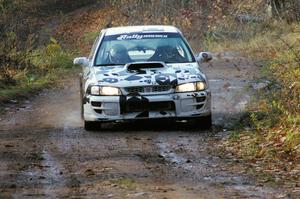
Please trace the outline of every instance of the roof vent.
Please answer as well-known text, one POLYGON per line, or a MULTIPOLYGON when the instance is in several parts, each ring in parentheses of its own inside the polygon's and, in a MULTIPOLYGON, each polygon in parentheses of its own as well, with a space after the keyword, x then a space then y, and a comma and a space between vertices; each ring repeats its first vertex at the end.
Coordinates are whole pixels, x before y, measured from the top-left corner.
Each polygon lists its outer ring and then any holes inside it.
POLYGON ((162 62, 133 62, 135 63, 130 63, 126 65, 127 70, 138 70, 142 69, 155 68, 164 68, 165 66, 166 65, 162 62))

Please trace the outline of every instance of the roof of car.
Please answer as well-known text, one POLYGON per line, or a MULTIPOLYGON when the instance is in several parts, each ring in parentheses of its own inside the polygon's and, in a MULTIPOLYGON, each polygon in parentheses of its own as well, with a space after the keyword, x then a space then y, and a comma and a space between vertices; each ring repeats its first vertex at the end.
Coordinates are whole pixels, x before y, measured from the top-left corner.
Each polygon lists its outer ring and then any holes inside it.
POLYGON ((104 30, 106 35, 114 35, 130 33, 143 32, 151 33, 156 32, 160 32, 176 33, 180 33, 180 32, 176 27, 172 26, 154 25, 150 25, 146 26, 129 26, 117 27, 109 28, 104 30))

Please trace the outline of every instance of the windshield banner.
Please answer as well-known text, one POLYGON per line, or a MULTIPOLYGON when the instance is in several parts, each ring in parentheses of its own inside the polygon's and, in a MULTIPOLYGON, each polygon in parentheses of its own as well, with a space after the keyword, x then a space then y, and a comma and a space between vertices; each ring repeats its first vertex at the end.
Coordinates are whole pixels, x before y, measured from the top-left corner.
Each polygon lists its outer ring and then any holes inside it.
POLYGON ((124 34, 114 35, 104 37, 105 42, 106 41, 119 40, 133 40, 150 39, 169 38, 175 38, 181 36, 177 33, 147 33, 143 34, 139 33, 132 33, 128 34, 124 34))

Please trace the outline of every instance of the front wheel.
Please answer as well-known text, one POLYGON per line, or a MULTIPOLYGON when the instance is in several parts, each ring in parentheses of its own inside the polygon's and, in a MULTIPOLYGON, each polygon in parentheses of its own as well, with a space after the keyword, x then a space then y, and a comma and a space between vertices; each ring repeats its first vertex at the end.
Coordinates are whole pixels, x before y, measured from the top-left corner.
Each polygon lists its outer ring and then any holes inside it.
POLYGON ((198 128, 202 130, 210 130, 212 126, 212 116, 211 114, 209 115, 197 118, 191 119, 191 123, 193 126, 194 127, 198 129, 198 128))
POLYGON ((79 89, 80 95, 80 102, 81 114, 81 118, 84 119, 84 105, 83 100, 84 94, 83 96, 83 92, 82 88, 83 90, 82 78, 82 74, 80 74, 79 79, 79 87, 80 91, 79 89))
POLYGON ((206 130, 210 130, 212 127, 212 115, 207 115, 209 116, 205 116, 201 118, 200 119, 200 124, 202 128, 206 130))
POLYGON ((93 131, 100 130, 101 128, 101 124, 100 122, 90 121, 84 121, 84 129, 87 131, 93 131))

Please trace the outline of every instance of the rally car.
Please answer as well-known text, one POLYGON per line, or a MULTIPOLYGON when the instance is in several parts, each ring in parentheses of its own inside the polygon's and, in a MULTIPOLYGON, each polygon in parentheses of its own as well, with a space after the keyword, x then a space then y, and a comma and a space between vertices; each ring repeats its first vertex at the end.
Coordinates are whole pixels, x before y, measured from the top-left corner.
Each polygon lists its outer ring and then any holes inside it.
POLYGON ((129 26, 127 27, 115 27, 102 30, 98 37, 96 38, 89 57, 80 57, 74 59, 74 65, 83 65, 83 71, 80 78, 81 88, 81 107, 85 130, 92 130, 101 126, 98 125, 105 122, 112 122, 132 120, 166 118, 170 119, 190 121, 190 120, 197 121, 200 127, 210 128, 212 123, 211 118, 211 93, 206 76, 202 72, 199 65, 203 62, 211 60, 211 53, 203 52, 196 56, 194 54, 181 32, 176 28, 172 26, 129 26))

